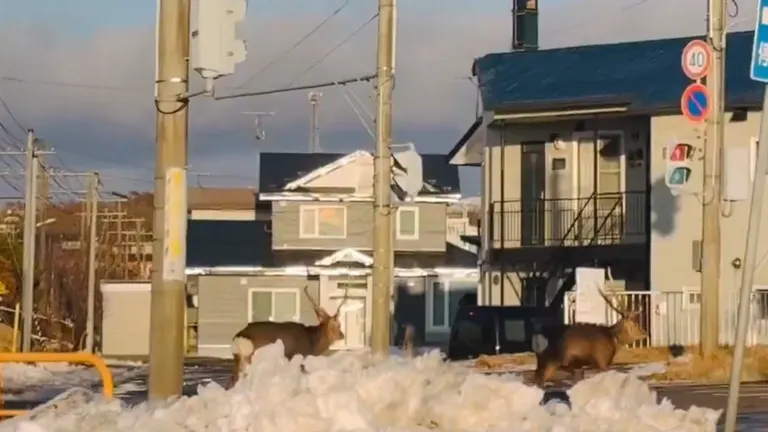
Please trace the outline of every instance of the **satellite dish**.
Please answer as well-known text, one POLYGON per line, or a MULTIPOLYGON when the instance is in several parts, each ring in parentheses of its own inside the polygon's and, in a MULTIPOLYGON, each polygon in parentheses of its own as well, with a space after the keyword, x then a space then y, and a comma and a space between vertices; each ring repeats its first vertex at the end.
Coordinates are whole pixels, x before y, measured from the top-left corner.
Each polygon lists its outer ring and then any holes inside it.
POLYGON ((409 147, 408 149, 400 152, 392 153, 397 162, 405 169, 405 173, 399 170, 394 171, 394 182, 410 197, 416 197, 423 188, 423 172, 422 159, 416 150, 414 144, 411 143, 404 145, 409 147))

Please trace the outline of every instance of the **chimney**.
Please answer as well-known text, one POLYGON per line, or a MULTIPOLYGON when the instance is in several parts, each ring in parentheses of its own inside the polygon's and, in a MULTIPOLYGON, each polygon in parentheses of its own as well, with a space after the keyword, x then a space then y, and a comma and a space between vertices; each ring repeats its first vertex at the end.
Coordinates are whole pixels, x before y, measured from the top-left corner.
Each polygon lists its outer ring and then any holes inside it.
POLYGON ((512 34, 511 51, 534 51, 539 48, 538 25, 538 19, 539 15, 538 6, 538 0, 513 0, 512 17, 512 34))

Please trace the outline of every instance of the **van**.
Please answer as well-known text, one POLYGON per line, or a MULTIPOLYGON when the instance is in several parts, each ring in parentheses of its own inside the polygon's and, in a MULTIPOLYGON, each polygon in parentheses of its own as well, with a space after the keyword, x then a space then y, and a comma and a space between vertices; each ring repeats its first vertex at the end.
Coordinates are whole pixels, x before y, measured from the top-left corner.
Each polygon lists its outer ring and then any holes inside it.
POLYGON ((541 328, 564 323, 562 314, 558 308, 527 307, 521 306, 463 306, 457 311, 455 319, 451 328, 447 356, 448 360, 463 360, 474 359, 482 355, 512 354, 530 352, 533 333, 541 328))

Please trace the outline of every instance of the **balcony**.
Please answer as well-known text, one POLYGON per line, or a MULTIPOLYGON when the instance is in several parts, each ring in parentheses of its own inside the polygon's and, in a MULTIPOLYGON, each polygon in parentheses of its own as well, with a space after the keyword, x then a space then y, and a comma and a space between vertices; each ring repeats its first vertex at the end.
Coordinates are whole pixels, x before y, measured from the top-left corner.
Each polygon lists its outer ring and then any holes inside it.
POLYGON ((591 247, 605 245, 618 245, 641 244, 646 243, 647 191, 594 194, 585 198, 514 200, 491 203, 490 237, 492 248, 497 250, 552 246, 565 247, 591 247))

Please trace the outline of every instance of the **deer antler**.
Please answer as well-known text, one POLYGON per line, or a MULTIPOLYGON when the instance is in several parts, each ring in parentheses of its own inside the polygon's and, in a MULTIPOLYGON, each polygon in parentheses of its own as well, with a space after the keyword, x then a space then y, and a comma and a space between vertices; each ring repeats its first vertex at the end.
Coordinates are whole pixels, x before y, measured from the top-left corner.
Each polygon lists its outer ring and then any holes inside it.
POLYGON ((344 296, 339 304, 335 313, 334 316, 338 316, 343 305, 347 302, 348 298, 348 290, 345 290, 344 296))
POLYGON ((613 304, 613 303, 607 296, 607 295, 602 289, 598 288, 599 295, 603 298, 603 299, 609 306, 612 309, 622 318, 625 318, 627 314, 627 310, 622 310, 613 304))
POLYGON ((326 310, 320 306, 308 291, 308 286, 305 285, 304 292, 306 296, 310 302, 316 314, 319 318, 326 319, 330 317, 326 310))

